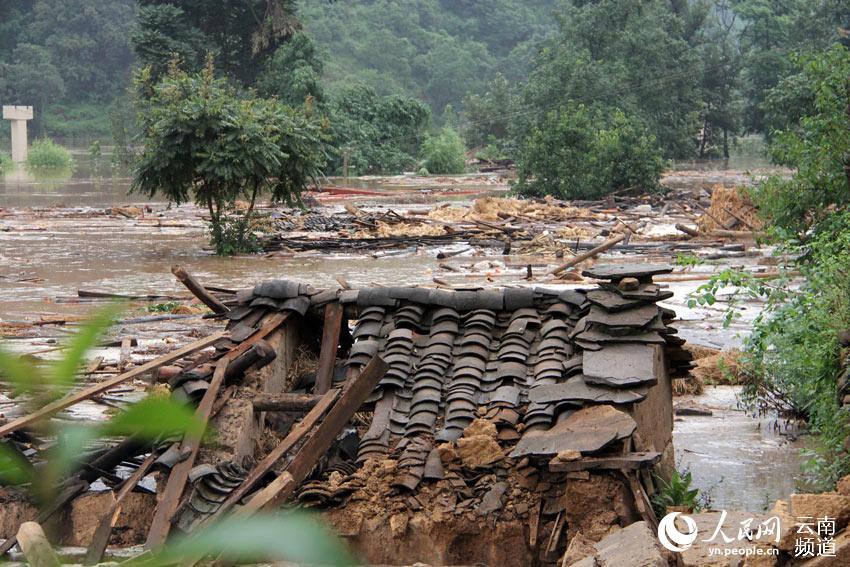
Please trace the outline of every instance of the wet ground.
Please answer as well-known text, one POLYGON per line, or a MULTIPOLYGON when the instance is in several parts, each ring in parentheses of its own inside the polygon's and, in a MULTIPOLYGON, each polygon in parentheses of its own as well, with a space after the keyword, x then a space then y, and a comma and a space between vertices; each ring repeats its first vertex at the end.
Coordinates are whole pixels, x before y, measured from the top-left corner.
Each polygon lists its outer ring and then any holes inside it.
MULTIPOLYGON (((333 285, 339 276, 355 286, 377 283, 430 284, 439 271, 436 249, 410 249, 400 255, 364 255, 314 253, 222 258, 210 254, 201 213, 192 205, 176 207, 127 194, 130 179, 111 167, 107 157, 93 165, 84 154, 78 154, 76 171, 44 178, 19 170, 0 178, 0 322, 34 320, 44 316, 86 314, 92 306, 75 298, 80 289, 139 295, 148 293, 187 295, 168 270, 173 263, 182 264, 207 285, 238 288, 265 278, 292 278, 319 286, 333 285), (108 207, 131 203, 149 207, 143 218, 129 219, 105 213, 108 207)), ((684 417, 677 421, 674 432, 678 467, 691 469, 696 487, 711 491, 713 507, 761 509, 766 502, 792 493, 800 462, 797 446, 737 409, 732 389, 710 389, 698 402, 718 409, 714 417, 684 417)), ((493 177, 425 178, 330 179, 330 186, 364 193, 329 192, 317 196, 327 205, 337 207, 344 202, 387 207, 414 203, 466 200, 485 194, 504 193, 509 186, 493 177)), ((687 296, 705 281, 669 283, 676 296, 664 304, 678 310, 680 335, 689 341, 722 349, 740 344, 760 306, 751 304, 729 330, 720 324, 725 308, 722 302, 707 308, 687 309, 687 296)), ((681 163, 665 177, 669 186, 689 190, 716 184, 752 183, 753 176, 768 173, 763 160, 744 163, 681 163)), ((438 273, 456 283, 482 284, 487 276, 496 284, 519 283, 525 274, 523 262, 542 260, 494 256, 492 268, 483 268, 474 276, 438 273)), ((452 262, 472 264, 488 259, 465 254, 452 258, 452 262)), ((756 260, 743 258, 718 263, 722 266, 751 266, 756 260)), ((698 265, 695 271, 716 270, 717 264, 698 265)), ((653 260, 673 261, 669 254, 653 260)))

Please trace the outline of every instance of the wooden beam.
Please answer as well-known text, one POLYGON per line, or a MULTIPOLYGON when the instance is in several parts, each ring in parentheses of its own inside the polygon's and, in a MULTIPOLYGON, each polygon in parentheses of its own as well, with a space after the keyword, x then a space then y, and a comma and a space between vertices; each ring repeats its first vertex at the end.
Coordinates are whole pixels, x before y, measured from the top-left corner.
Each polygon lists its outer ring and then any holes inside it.
POLYGON ((623 240, 627 237, 628 233, 624 233, 612 238, 593 248, 573 258, 561 265, 551 270, 550 274, 555 275, 570 268, 607 250, 623 240))
POLYGON ((661 454, 657 452, 634 452, 628 454, 603 457, 583 457, 574 461, 561 461, 554 457, 549 464, 549 472, 575 472, 587 470, 635 470, 643 468, 649 468, 660 462, 661 454))
MULTIPOLYGON (((171 528, 171 523, 179 505, 191 470, 194 464, 202 439, 198 437, 184 437, 180 449, 180 453, 189 455, 173 467, 156 509, 154 515, 145 545, 147 549, 158 548, 165 543, 171 528)), ((289 312, 272 314, 263 326, 247 339, 232 349, 218 361, 209 386, 197 408, 196 415, 206 427, 218 392, 224 381, 229 364, 277 329, 289 317, 289 312)))
POLYGON ((42 408, 32 413, 14 420, 0 427, 0 437, 4 436, 41 420, 93 396, 100 394, 128 381, 134 379, 160 367, 180 359, 196 351, 207 347, 219 340, 228 336, 228 332, 222 331, 201 339, 134 368, 126 372, 48 404, 42 408))
POLYGON ((305 417, 299 422, 293 426, 283 441, 268 454, 250 473, 239 487, 235 489, 221 505, 218 510, 207 519, 204 523, 210 522, 226 513, 250 491, 272 468, 277 462, 308 434, 331 406, 338 398, 340 390, 332 389, 319 398, 317 402, 305 417))
POLYGON ((174 265, 171 269, 174 276, 196 297, 211 309, 214 313, 223 314, 228 312, 229 308, 222 303, 219 299, 214 296, 189 273, 181 265, 174 265))
MULTIPOLYGON (((185 437, 180 446, 180 454, 187 454, 186 458, 175 465, 172 469, 167 482, 156 507, 145 545, 147 549, 158 548, 164 544, 170 532, 172 519, 178 508, 187 482, 201 443, 201 436, 197 437, 185 437)), ((217 364, 210 385, 197 408, 195 414, 206 426, 214 401, 223 382, 229 359, 223 357, 217 364)))
POLYGON ((338 401, 329 412, 325 419, 318 425, 287 467, 284 474, 280 476, 262 490, 254 495, 237 513, 240 517, 249 516, 258 511, 281 505, 312 470, 316 463, 328 450, 339 433, 372 392, 389 367, 380 357, 375 356, 359 375, 346 383, 338 401))
POLYGON ((306 413, 316 406, 319 401, 323 399, 323 396, 304 394, 298 394, 285 393, 281 394, 259 394, 254 397, 253 402, 254 411, 270 411, 285 412, 306 413))
POLYGON ((335 301, 328 304, 325 309, 322 341, 315 382, 314 393, 318 395, 324 394, 332 388, 333 374, 339 342, 344 309, 340 303, 335 301))

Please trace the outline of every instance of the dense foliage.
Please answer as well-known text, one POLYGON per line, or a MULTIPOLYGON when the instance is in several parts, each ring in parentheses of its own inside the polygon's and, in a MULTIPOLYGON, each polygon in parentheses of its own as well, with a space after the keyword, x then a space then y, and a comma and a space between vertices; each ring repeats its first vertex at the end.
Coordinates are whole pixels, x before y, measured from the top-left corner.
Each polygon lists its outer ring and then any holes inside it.
POLYGON ((74 133, 63 131, 63 118, 80 106, 95 105, 99 111, 88 125, 92 133, 108 135, 108 124, 103 108, 125 92, 133 59, 128 32, 135 19, 136 3, 132 0, 41 0, 29 2, 2 0, 0 4, 0 99, 5 104, 26 104, 35 106, 35 118, 32 127, 36 134, 66 135, 74 133))
POLYGON ((424 170, 431 174, 459 174, 464 172, 465 166, 465 148, 462 140, 457 131, 449 126, 445 126, 438 134, 430 136, 422 143, 422 160, 421 165, 424 170))
POLYGON ((330 100, 328 111, 333 132, 332 144, 336 151, 329 171, 342 173, 344 164, 348 164, 348 174, 357 175, 399 172, 412 169, 416 164, 416 157, 430 119, 430 112, 427 106, 415 99, 398 95, 381 96, 368 86, 356 85, 344 89, 330 100))
POLYGON ((850 473, 850 460, 845 443, 850 433, 848 414, 840 409, 837 384, 843 372, 839 337, 850 328, 850 297, 846 292, 850 269, 850 214, 847 210, 850 193, 850 52, 837 44, 826 51, 795 59, 797 72, 783 79, 766 97, 767 116, 783 116, 784 130, 773 133, 771 150, 776 160, 795 168, 793 177, 771 177, 754 192, 754 197, 779 240, 783 252, 797 258, 795 267, 806 277, 803 286, 794 286, 786 279, 768 283, 737 272, 726 271, 701 288, 699 301, 711 303, 720 288, 729 286, 748 295, 767 298, 766 308, 755 322, 752 333, 746 340, 743 361, 748 378, 744 393, 755 406, 806 419, 820 436, 818 450, 812 451, 808 466, 814 478, 828 487, 844 474, 850 473))
POLYGON ((516 188, 521 193, 538 196, 548 194, 567 199, 586 199, 597 198, 618 190, 651 190, 656 187, 665 163, 653 136, 642 124, 640 120, 617 110, 612 112, 602 106, 587 106, 579 104, 549 112, 543 120, 533 126, 521 150, 518 163, 518 181, 516 188))
POLYGON ((354 83, 365 83, 381 95, 402 94, 422 98, 437 116, 447 104, 458 105, 467 93, 478 93, 498 71, 513 81, 524 79, 538 42, 556 30, 551 14, 556 8, 557 0, 490 0, 486 1, 408 0, 388 0, 337 2, 322 0, 301 0, 299 12, 305 28, 328 53, 328 85, 333 92, 354 83))
POLYGON ((227 76, 245 85, 252 85, 268 60, 275 55, 276 51, 300 26, 295 14, 295 2, 291 0, 248 0, 236 2, 227 0, 138 0, 139 8, 138 30, 133 35, 133 45, 142 66, 150 66, 155 80, 166 72, 173 53, 179 54, 184 66, 191 71, 200 71, 208 54, 213 54, 216 67, 227 76))
POLYGON ((142 114, 144 150, 137 163, 133 183, 134 190, 152 196, 159 193, 178 203, 192 199, 209 211, 212 225, 212 241, 219 255, 248 250, 251 246, 250 224, 255 202, 259 194, 269 194, 273 201, 297 202, 302 191, 321 171, 325 163, 324 133, 318 121, 273 99, 242 97, 223 80, 214 78, 212 68, 208 67, 195 75, 172 69, 158 84, 144 73, 139 81, 139 88, 145 92, 142 114), (237 210, 237 201, 241 199, 248 203, 237 210))
POLYGON ((754 196, 762 211, 779 227, 796 232, 804 231, 826 215, 836 206, 843 207, 850 202, 850 98, 850 51, 842 46, 835 46, 822 54, 803 57, 797 61, 799 72, 786 78, 768 94, 766 108, 774 115, 785 116, 784 130, 774 131, 771 152, 776 162, 796 168, 796 175, 791 179, 775 176, 761 186, 754 196))

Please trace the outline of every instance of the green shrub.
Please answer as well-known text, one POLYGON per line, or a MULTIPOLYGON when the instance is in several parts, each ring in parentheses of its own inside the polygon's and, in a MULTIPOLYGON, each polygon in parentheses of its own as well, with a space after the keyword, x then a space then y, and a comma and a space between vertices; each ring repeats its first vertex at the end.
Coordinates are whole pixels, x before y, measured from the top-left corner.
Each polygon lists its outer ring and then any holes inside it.
POLYGON ((26 164, 29 169, 59 170, 66 169, 70 169, 73 165, 73 159, 69 151, 54 142, 48 138, 43 138, 38 140, 34 141, 28 152, 26 164))
POLYGON ((11 171, 14 169, 14 164, 11 159, 10 155, 4 153, 0 153, 0 173, 3 173, 11 171))
POLYGON ((574 105, 549 112, 541 122, 534 126, 521 144, 517 165, 518 177, 516 188, 520 193, 536 196, 551 195, 566 199, 589 199, 598 198, 620 190, 652 190, 656 188, 665 164, 661 151, 653 135, 649 133, 639 120, 620 111, 582 105, 574 105))
POLYGON ((423 143, 421 149, 422 161, 421 166, 428 170, 432 174, 459 174, 465 171, 465 148, 462 140, 457 131, 450 127, 444 127, 437 135, 428 137, 423 143))

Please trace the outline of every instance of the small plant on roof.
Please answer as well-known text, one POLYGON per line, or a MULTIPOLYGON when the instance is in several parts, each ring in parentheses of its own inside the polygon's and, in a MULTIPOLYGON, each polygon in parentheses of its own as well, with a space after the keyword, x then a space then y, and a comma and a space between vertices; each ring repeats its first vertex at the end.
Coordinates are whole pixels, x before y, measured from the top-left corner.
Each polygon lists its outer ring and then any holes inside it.
POLYGON ((320 173, 326 162, 325 132, 321 122, 313 118, 308 109, 294 109, 275 100, 242 96, 223 80, 215 78, 211 62, 197 75, 180 71, 175 61, 164 80, 153 84, 149 68, 137 75, 136 83, 141 93, 140 110, 144 149, 134 171, 133 190, 152 197, 159 193, 180 204, 192 199, 209 212, 211 224, 212 242, 219 255, 252 251, 251 222, 257 198, 267 193, 273 200, 300 204, 300 194, 320 173))

